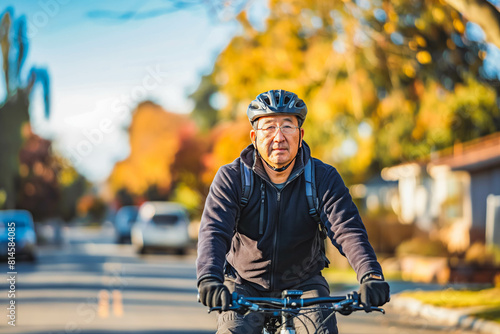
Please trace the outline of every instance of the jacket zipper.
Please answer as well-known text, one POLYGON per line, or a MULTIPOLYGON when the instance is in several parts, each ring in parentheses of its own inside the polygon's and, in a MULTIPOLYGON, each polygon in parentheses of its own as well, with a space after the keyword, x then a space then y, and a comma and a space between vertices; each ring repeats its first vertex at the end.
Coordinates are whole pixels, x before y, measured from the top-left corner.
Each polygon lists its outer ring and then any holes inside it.
POLYGON ((280 189, 277 193, 277 210, 275 227, 274 236, 274 243, 272 260, 271 267, 271 275, 270 290, 273 291, 274 289, 274 280, 275 268, 275 264, 277 261, 276 257, 277 259, 278 239, 278 229, 280 213, 281 194, 281 190, 280 189))
POLYGON ((278 229, 280 221, 279 222, 281 207, 281 193, 287 185, 297 178, 297 177, 303 173, 303 169, 302 171, 298 173, 285 183, 285 184, 281 190, 275 187, 275 186, 272 182, 268 182, 277 190, 277 210, 274 237, 273 253, 271 267, 271 272, 270 291, 274 291, 274 285, 275 264, 277 261, 277 253, 279 239, 278 238, 278 229))

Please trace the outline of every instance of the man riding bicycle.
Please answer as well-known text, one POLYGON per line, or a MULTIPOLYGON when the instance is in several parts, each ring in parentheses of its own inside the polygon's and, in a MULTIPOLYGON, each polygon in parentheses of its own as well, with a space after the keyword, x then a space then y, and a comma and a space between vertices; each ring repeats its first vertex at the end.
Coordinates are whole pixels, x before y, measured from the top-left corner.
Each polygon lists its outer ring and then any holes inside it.
MULTIPOLYGON (((242 314, 227 310, 231 302, 231 293, 235 291, 243 295, 269 297, 280 296, 282 291, 288 289, 304 290, 304 297, 317 297, 330 296, 329 286, 320 271, 329 263, 325 256, 322 234, 318 222, 338 250, 346 256, 356 273, 360 284, 361 301, 367 311, 371 306, 380 306, 389 301, 389 285, 384 281, 381 267, 369 242, 365 228, 347 188, 335 168, 311 157, 308 145, 303 141, 304 133, 302 126, 307 114, 307 106, 296 94, 282 90, 273 90, 260 94, 248 107, 247 114, 253 128, 250 132, 252 142, 233 163, 221 167, 215 177, 206 201, 199 232, 197 270, 200 301, 208 307, 221 306, 222 310, 217 319, 218 333, 261 333, 265 315, 256 313, 242 314), (250 170, 253 190, 248 198, 244 198, 245 188, 243 181, 250 170), (311 214, 311 188, 309 181, 316 193, 317 214, 311 214), (307 171, 308 166, 312 166, 313 182, 307 171)), ((323 333, 338 333, 335 317, 331 317, 324 325, 323 333)), ((297 322, 297 332, 308 332, 315 324, 297 322)), ((318 324, 329 315, 318 310, 311 318, 318 324)))

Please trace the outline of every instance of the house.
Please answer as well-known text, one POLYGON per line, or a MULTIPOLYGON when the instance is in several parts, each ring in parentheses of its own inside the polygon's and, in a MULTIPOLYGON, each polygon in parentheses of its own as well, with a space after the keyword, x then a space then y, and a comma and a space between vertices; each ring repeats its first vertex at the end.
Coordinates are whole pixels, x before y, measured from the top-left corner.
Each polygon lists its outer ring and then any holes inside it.
POLYGON ((433 154, 427 161, 410 162, 387 168, 382 171, 381 175, 384 180, 398 181, 399 207, 397 213, 402 223, 415 224, 423 230, 430 232, 437 232, 448 245, 449 251, 464 251, 472 242, 479 241, 500 244, 500 132, 465 143, 457 144, 453 147, 433 154))
POLYGON ((390 210, 395 206, 394 199, 397 198, 398 188, 398 182, 392 181, 387 181, 378 176, 374 176, 366 182, 362 184, 355 184, 350 187, 350 192, 353 198, 359 201, 357 204, 361 212, 367 212, 371 213, 390 210))

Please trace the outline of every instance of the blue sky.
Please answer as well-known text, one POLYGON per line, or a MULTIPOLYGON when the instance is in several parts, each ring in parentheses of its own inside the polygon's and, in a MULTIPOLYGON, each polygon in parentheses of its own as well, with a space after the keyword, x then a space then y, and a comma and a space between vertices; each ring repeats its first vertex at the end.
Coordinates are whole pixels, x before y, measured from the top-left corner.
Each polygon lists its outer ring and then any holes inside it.
MULTIPOLYGON (((0 6, 0 13, 10 6, 14 11, 14 18, 25 15, 28 27, 29 51, 24 70, 26 76, 31 66, 48 68, 51 82, 51 116, 49 120, 43 118, 41 91, 37 89, 31 115, 32 124, 36 133, 53 140, 55 149, 70 159, 77 169, 92 181, 103 181, 109 174, 115 163, 127 157, 129 153, 128 137, 125 130, 130 121, 130 111, 142 100, 151 99, 170 111, 186 113, 192 110, 192 103, 186 97, 197 88, 202 75, 210 73, 217 56, 240 30, 234 15, 245 7, 248 11, 249 19, 256 28, 262 30, 267 14, 267 0, 184 0, 180 1, 160 0, 109 0, 105 1, 87 0, 3 0, 0 6), (175 8, 172 4, 178 2, 189 4, 188 8, 175 8)), ((488 44, 488 55, 483 68, 491 78, 500 76, 500 50, 488 44)), ((479 41, 484 40, 484 34, 477 25, 467 24, 469 38, 479 41)), ((0 85, 0 102, 5 94, 5 88, 0 85)))
MULTIPOLYGON (((128 139, 123 128, 130 122, 129 113, 140 100, 151 99, 170 111, 185 113, 191 111, 192 105, 187 96, 196 89, 203 74, 210 73, 216 57, 239 31, 240 27, 233 15, 245 6, 250 10, 251 19, 266 13, 266 0, 217 2, 203 1, 183 1, 191 5, 183 9, 174 8, 171 1, 152 0, 146 1, 119 0, 105 1, 47 0, 8 0, 2 2, 0 13, 10 6, 14 9, 14 17, 26 16, 28 29, 29 51, 24 70, 28 72, 31 66, 47 67, 51 81, 51 116, 49 120, 43 119, 40 98, 36 98, 32 111, 32 122, 35 132, 54 140, 56 149, 69 158, 81 172, 95 182, 107 177, 115 162, 123 159, 129 154, 128 139)), ((253 23, 257 26, 263 22, 263 15, 253 23)))

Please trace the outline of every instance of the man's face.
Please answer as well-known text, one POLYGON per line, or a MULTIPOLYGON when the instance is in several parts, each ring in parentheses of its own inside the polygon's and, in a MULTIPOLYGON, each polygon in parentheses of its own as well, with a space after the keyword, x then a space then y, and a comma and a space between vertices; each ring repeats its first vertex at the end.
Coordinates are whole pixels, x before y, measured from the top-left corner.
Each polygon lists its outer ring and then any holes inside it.
POLYGON ((301 138, 303 138, 304 130, 302 129, 297 129, 298 125, 298 119, 294 116, 285 115, 281 116, 269 116, 258 118, 257 130, 253 129, 250 133, 252 141, 256 146, 262 158, 272 166, 279 168, 284 166, 291 162, 296 155, 299 147, 302 145, 301 138), (263 129, 267 129, 270 127, 292 127, 293 129, 290 134, 284 134, 281 129, 276 129, 276 131, 266 133, 263 129))

